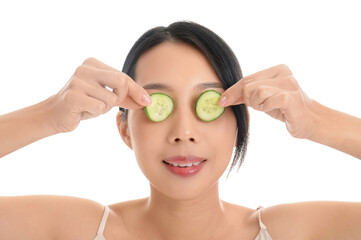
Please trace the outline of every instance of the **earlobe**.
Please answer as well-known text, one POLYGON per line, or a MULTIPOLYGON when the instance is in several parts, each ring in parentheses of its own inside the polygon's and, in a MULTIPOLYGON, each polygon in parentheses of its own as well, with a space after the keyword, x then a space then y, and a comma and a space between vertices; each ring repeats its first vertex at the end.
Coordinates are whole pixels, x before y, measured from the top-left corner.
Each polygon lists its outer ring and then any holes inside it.
POLYGON ((116 120, 117 122, 117 126, 119 133, 121 136, 123 140, 130 149, 133 149, 132 146, 131 140, 129 132, 129 129, 127 123, 121 120, 123 112, 119 111, 117 114, 116 120))

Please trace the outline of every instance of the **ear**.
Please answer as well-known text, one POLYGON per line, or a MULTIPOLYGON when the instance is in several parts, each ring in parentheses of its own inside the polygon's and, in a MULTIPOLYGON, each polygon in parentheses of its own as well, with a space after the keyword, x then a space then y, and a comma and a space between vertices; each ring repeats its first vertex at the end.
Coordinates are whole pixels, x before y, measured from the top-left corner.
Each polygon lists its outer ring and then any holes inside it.
POLYGON ((132 146, 129 130, 128 125, 126 122, 121 120, 123 112, 121 111, 120 110, 117 114, 116 120, 117 124, 118 130, 123 140, 130 149, 133 149, 132 146))

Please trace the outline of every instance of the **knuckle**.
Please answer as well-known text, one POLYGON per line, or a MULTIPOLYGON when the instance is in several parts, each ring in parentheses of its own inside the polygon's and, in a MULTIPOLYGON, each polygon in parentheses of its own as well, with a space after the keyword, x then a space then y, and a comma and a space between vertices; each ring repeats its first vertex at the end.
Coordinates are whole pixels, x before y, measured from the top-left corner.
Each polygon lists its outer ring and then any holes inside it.
POLYGON ((126 88, 128 85, 128 78, 126 74, 124 73, 120 73, 119 76, 119 87, 122 89, 126 88))
POLYGON ((119 72, 119 77, 123 84, 127 83, 129 76, 127 74, 123 72, 119 72))
POLYGON ((243 95, 245 96, 249 96, 249 92, 250 92, 252 86, 248 84, 249 85, 245 85, 243 88, 243 95))
POLYGON ((99 114, 100 113, 104 111, 106 107, 104 103, 102 102, 101 102, 97 104, 96 106, 96 110, 99 114))
POLYGON ((86 69, 88 68, 83 65, 81 65, 77 67, 75 71, 75 74, 73 75, 80 76, 86 71, 86 69))
POLYGON ((248 78, 244 80, 244 85, 246 85, 252 82, 253 81, 255 81, 251 78, 248 78))
POLYGON ((291 99, 290 93, 289 95, 287 92, 282 92, 281 95, 281 100, 284 105, 288 103, 291 99))
POLYGON ((268 90, 266 87, 262 86, 260 86, 257 91, 257 97, 262 98, 260 99, 266 98, 267 94, 267 90, 268 90))
POLYGON ((293 87, 293 89, 298 89, 299 86, 297 81, 293 75, 289 75, 291 76, 287 76, 289 77, 287 78, 289 83, 290 83, 291 87, 293 87))
POLYGON ((86 65, 89 64, 90 64, 90 65, 96 61, 98 61, 93 57, 88 57, 82 64, 86 65))
POLYGON ((111 94, 109 98, 108 99, 108 103, 110 107, 115 106, 115 104, 116 104, 118 99, 117 96, 116 96, 112 94, 112 96, 111 94))
POLYGON ((286 70, 288 69, 288 66, 285 64, 280 64, 277 66, 281 69, 286 70))
POLYGON ((68 89, 72 90, 80 88, 81 80, 81 79, 77 77, 73 77, 70 83, 69 84, 68 89))
POLYGON ((280 70, 280 71, 285 73, 292 74, 292 73, 289 67, 285 64, 279 64, 278 67, 280 70))

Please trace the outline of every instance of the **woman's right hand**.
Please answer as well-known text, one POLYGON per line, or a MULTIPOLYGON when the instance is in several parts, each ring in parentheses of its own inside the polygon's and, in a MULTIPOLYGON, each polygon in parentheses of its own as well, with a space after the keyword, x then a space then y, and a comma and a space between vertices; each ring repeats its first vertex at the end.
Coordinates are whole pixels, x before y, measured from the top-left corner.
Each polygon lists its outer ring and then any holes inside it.
POLYGON ((73 131, 78 126, 81 120, 96 117, 109 111, 112 107, 117 106, 129 109, 141 108, 151 103, 147 102, 146 98, 150 99, 149 95, 146 91, 126 74, 115 69, 101 62, 94 58, 89 58, 84 61, 82 65, 78 67, 69 81, 59 92, 48 99, 50 119, 52 126, 57 133, 73 131), (113 90, 107 90, 107 87, 113 90))

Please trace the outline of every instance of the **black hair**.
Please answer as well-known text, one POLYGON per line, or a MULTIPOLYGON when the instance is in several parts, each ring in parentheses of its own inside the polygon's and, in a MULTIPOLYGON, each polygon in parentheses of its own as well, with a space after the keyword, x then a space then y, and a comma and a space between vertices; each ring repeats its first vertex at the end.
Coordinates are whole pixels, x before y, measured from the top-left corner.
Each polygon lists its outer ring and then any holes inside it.
MULTIPOLYGON (((167 27, 154 27, 143 34, 135 43, 128 54, 124 63, 122 71, 135 80, 135 68, 137 61, 141 55, 151 48, 161 43, 168 41, 172 41, 186 43, 190 44, 200 50, 209 60, 225 89, 229 88, 243 77, 239 63, 234 53, 224 40, 216 34, 207 28, 191 21, 179 21, 171 24, 167 27)), ((249 117, 247 107, 243 104, 239 105, 231 106, 236 118, 238 128, 236 149, 231 167, 229 173, 239 161, 237 173, 243 162, 247 148, 248 139, 249 117)), ((128 109, 118 108, 123 111, 122 120, 126 122, 128 109)))

